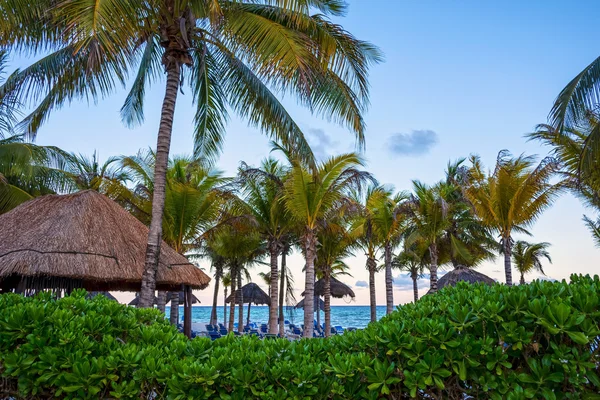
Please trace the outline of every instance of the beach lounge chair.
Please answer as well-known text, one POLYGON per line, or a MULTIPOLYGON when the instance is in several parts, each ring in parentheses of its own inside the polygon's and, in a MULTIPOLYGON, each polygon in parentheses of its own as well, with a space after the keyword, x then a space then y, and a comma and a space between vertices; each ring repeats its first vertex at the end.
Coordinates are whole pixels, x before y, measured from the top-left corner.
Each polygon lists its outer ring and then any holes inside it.
POLYGON ((219 338, 221 338, 221 335, 217 332, 213 330, 208 332, 210 337, 213 341, 219 338))
POLYGON ((219 331, 219 332, 222 336, 226 336, 228 334, 228 330, 227 329, 223 327, 224 328, 220 328, 219 331))
POLYGON ((215 330, 213 325, 207 324, 205 325, 206 327, 207 332, 214 332, 215 330))

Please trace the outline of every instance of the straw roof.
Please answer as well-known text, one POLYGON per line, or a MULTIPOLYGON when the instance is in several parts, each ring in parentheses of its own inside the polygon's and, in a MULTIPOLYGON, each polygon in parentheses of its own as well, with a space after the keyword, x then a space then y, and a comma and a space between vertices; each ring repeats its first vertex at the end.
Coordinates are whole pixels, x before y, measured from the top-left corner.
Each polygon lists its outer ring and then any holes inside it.
MULTIPOLYGON (((179 304, 182 305, 183 305, 184 301, 184 294, 181 290, 179 293, 179 304)), ((200 302, 196 296, 192 294, 192 304, 195 304, 200 303, 200 302)), ((170 295, 169 296, 167 299, 166 305, 167 304, 169 304, 171 302, 170 295)))
MULTIPOLYGON (((124 290, 139 292, 144 268, 148 228, 115 202, 94 191, 84 191, 73 194, 44 196, 31 200, 0 216, 0 247, 0 289, 51 288, 66 288, 83 287, 91 291, 124 290)), ((157 289, 179 291, 182 284, 198 289, 206 288, 210 280, 207 275, 163 242, 161 246, 161 251, 157 276, 157 289)))
POLYGON ((92 292, 88 293, 87 297, 90 299, 91 299, 99 295, 102 295, 107 298, 114 301, 118 301, 117 300, 113 295, 106 291, 101 291, 103 292, 92 292))
POLYGON ((446 286, 454 286, 460 281, 464 281, 470 283, 484 283, 490 285, 496 283, 493 279, 485 275, 470 268, 464 267, 460 267, 448 272, 438 280, 438 289, 441 289, 446 286))
MULTIPOLYGON (((315 301, 319 300, 318 301, 319 307, 321 311, 324 311, 325 307, 325 304, 323 299, 319 298, 315 298, 315 301)), ((304 303, 305 299, 303 299, 294 307, 297 308, 304 309, 304 303)), ((315 312, 318 310, 315 306, 314 311, 315 312)))
MULTIPOLYGON (((133 306, 137 306, 139 302, 139 293, 136 293, 135 298, 128 303, 128 305, 133 306)), ((158 302, 158 300, 156 296, 154 296, 152 305, 156 305, 158 302)))
MULTIPOLYGON (((330 277, 330 282, 331 296, 335 298, 342 298, 346 296, 353 298, 355 297, 355 293, 353 291, 349 286, 345 284, 333 277, 330 277)), ((314 292, 315 296, 324 296, 325 288, 325 281, 323 278, 315 282, 314 288, 314 292)), ((304 296, 304 292, 300 295, 304 296)))
MULTIPOLYGON (((248 303, 252 303, 258 305, 265 304, 270 306, 270 299, 267 293, 266 293, 256 284, 252 282, 242 286, 243 301, 244 304, 248 303)), ((237 290, 226 299, 226 303, 230 303, 235 295, 235 303, 240 305, 240 300, 239 291, 237 290)))

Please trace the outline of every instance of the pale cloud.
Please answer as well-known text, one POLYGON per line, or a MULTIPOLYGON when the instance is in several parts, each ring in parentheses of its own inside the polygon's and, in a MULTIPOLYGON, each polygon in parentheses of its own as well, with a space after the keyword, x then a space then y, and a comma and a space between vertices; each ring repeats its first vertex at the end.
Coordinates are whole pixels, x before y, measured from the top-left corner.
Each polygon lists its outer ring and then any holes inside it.
POLYGON ((397 155, 403 155, 414 156, 428 153, 438 141, 438 137, 437 133, 431 130, 414 130, 410 133, 396 133, 391 135, 388 140, 387 146, 390 152, 397 155))
POLYGON ((360 280, 355 283, 355 287, 360 288, 366 288, 368 287, 368 283, 366 281, 360 280))

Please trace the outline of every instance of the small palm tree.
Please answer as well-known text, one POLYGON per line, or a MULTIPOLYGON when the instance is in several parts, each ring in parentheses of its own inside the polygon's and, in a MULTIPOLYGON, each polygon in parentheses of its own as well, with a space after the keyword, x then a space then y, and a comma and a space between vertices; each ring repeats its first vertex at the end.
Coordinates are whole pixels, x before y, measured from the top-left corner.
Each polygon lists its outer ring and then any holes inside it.
POLYGON ((22 97, 32 93, 33 112, 21 123, 24 130, 33 135, 53 110, 75 99, 98 99, 111 93, 120 85, 127 85, 131 71, 137 71, 129 93, 121 110, 122 120, 131 127, 143 121, 145 92, 150 84, 165 76, 165 91, 158 130, 151 221, 149 232, 147 257, 139 303, 143 307, 152 307, 160 247, 170 145, 178 93, 183 85, 189 86, 196 108, 194 119, 195 157, 213 158, 222 149, 228 113, 232 110, 309 162, 313 162, 313 155, 300 129, 271 90, 294 95, 301 104, 352 129, 362 144, 365 127, 362 115, 368 100, 367 74, 370 64, 382 58, 374 46, 355 38, 328 18, 343 14, 345 5, 340 2, 252 1, 203 0, 159 1, 135 0, 112 2, 95 2, 92 7, 84 1, 57 2, 53 0, 0 3, 0 13, 8 16, 0 28, 0 45, 36 55, 43 55, 42 59, 10 76, 0 93, 22 97))
POLYGON ((128 179, 128 174, 121 169, 115 166, 120 160, 118 157, 111 157, 101 164, 99 160, 96 152, 90 157, 80 154, 73 154, 70 170, 76 186, 77 190, 94 190, 104 194, 116 200, 121 195, 122 191, 127 190, 124 185, 128 179))
POLYGON ((427 249, 422 246, 418 246, 418 244, 413 244, 411 247, 404 246, 403 250, 394 258, 393 263, 394 267, 406 272, 410 275, 413 285, 414 303, 418 300, 419 296, 418 291, 418 279, 422 277, 427 266, 427 262, 425 261, 423 256, 427 249))
POLYGON ((281 254, 281 268, 279 276, 280 277, 279 300, 279 333, 280 337, 284 337, 285 332, 284 303, 289 306, 294 305, 297 303, 295 296, 294 278, 291 271, 287 266, 287 257, 291 252, 291 235, 287 235, 283 241, 283 248, 281 254))
POLYGON ((405 239, 409 247, 418 242, 423 242, 428 250, 430 263, 429 265, 430 277, 430 291, 436 293, 437 289, 439 258, 440 254, 439 249, 439 245, 443 238, 447 230, 451 225, 451 205, 448 201, 454 189, 451 185, 441 182, 433 186, 429 186, 418 181, 413 181, 413 187, 414 193, 402 211, 408 215, 409 223, 405 239))
POLYGON ((231 286, 232 282, 231 275, 228 273, 224 273, 222 277, 222 281, 224 290, 223 314, 223 324, 225 324, 227 320, 227 308, 226 301, 228 294, 228 288, 231 286))
POLYGON ((304 337, 312 337, 314 305, 315 261, 317 254, 317 234, 326 217, 332 210, 340 208, 342 204, 346 202, 348 192, 353 188, 359 187, 368 179, 372 179, 369 174, 357 168, 363 165, 363 161, 358 155, 351 153, 333 157, 326 161, 319 164, 314 171, 310 171, 296 159, 290 159, 291 170, 284 186, 283 200, 292 219, 300 226, 300 243, 306 263, 305 268, 304 337))
POLYGON ((394 250, 400 243, 402 234, 406 228, 406 220, 405 215, 400 212, 404 202, 408 199, 408 195, 402 192, 393 195, 391 190, 383 188, 376 193, 379 194, 371 198, 372 204, 366 206, 372 210, 372 225, 377 237, 381 238, 384 258, 386 297, 386 314, 392 313, 394 304, 393 293, 392 259, 394 250))
POLYGON ((552 261, 547 249, 551 244, 546 242, 538 243, 529 243, 525 241, 517 241, 514 245, 512 254, 513 262, 517 270, 520 274, 520 284, 525 284, 524 275, 533 271, 536 270, 545 275, 542 265, 542 259, 545 258, 552 264, 552 261))
POLYGON ((520 156, 513 159, 508 152, 503 151, 499 153, 495 170, 489 176, 483 172, 480 160, 476 157, 471 158, 473 165, 470 171, 471 182, 466 189, 466 195, 484 224, 490 227, 499 233, 503 250, 505 265, 506 285, 512 285, 511 257, 513 244, 512 233, 516 232, 528 234, 527 228, 532 225, 545 209, 551 205, 559 192, 560 186, 551 184, 550 180, 557 169, 557 162, 552 159, 545 159, 536 167, 532 157, 520 156))

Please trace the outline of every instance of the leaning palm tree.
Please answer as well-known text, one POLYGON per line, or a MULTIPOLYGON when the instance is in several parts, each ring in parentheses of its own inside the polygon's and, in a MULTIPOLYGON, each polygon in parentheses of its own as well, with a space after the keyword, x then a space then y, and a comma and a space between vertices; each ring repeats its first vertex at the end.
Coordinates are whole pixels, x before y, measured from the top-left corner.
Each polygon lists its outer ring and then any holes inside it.
POLYGON ((433 293, 437 291, 438 270, 440 253, 439 245, 446 231, 450 226, 450 222, 451 206, 448 200, 452 193, 454 188, 444 182, 440 182, 433 186, 429 186, 418 181, 413 181, 413 189, 414 193, 403 208, 403 212, 407 215, 409 225, 407 229, 406 238, 407 245, 410 246, 418 242, 423 242, 428 250, 430 279, 430 291, 433 293))
POLYGON ((518 241, 514 244, 512 256, 513 261, 517 270, 520 274, 520 284, 525 284, 524 275, 535 270, 536 270, 545 275, 542 265, 542 259, 545 258, 552 264, 552 261, 547 249, 551 244, 546 242, 538 243, 529 243, 525 241, 518 241))
POLYGON ((4 17, 0 32, 0 44, 24 52, 42 55, 41 59, 10 76, 0 93, 30 97, 34 110, 22 123, 22 128, 32 136, 53 110, 75 99, 89 98, 96 100, 114 91, 118 86, 127 84, 131 71, 137 71, 121 112, 123 121, 131 127, 144 120, 144 100, 147 87, 165 75, 165 91, 158 130, 152 215, 139 306, 150 307, 154 294, 156 272, 158 265, 170 143, 178 93, 183 85, 189 86, 196 108, 194 123, 195 155, 213 158, 221 149, 230 109, 310 162, 314 159, 302 132, 271 90, 281 94, 291 94, 311 110, 350 127, 362 143, 365 128, 362 116, 368 101, 367 75, 370 64, 382 58, 375 47, 352 36, 340 26, 331 22, 328 17, 343 15, 346 6, 341 2, 269 0, 250 1, 204 0, 158 1, 136 0, 89 3, 83 0, 64 1, 52 0, 21 1, 9 0, 0 3, 0 14, 4 17))
POLYGON ((291 170, 285 182, 283 199, 292 219, 301 227, 300 242, 305 261, 304 337, 312 337, 314 302, 315 262, 317 247, 317 234, 324 221, 324 217, 333 209, 337 208, 346 201, 347 194, 353 188, 358 188, 368 179, 372 179, 371 175, 358 169, 363 164, 363 160, 356 154, 351 153, 332 157, 328 160, 318 164, 314 171, 309 171, 299 160, 291 158, 291 170))
POLYGON ((484 224, 498 232, 501 239, 502 251, 504 257, 506 284, 512 286, 512 275, 511 260, 513 241, 512 236, 513 232, 529 234, 527 228, 531 226, 544 210, 551 205, 559 192, 560 186, 551 184, 550 180, 557 169, 557 164, 554 159, 546 158, 536 166, 532 157, 521 156, 514 158, 505 150, 499 153, 495 169, 492 173, 486 175, 478 157, 472 157, 472 167, 470 171, 470 183, 466 190, 466 195, 484 224))
POLYGON ((401 192, 394 195, 390 189, 383 188, 382 190, 378 191, 378 195, 373 196, 371 200, 372 204, 367 207, 371 208, 372 218, 372 226, 376 236, 382 239, 385 274, 386 300, 386 314, 393 312, 393 288, 392 265, 392 258, 394 249, 400 244, 401 236, 406 228, 406 220, 405 215, 400 212, 401 207, 408 197, 406 193, 401 192))
POLYGON ((281 199, 283 194, 283 184, 287 171, 277 160, 270 158, 263 161, 260 168, 253 168, 243 163, 239 170, 238 177, 243 207, 242 211, 250 215, 257 225, 257 229, 267 243, 270 257, 270 271, 268 275, 269 280, 268 284, 270 300, 268 325, 270 334, 277 334, 278 330, 277 320, 278 316, 278 304, 279 300, 278 289, 279 277, 278 258, 284 248, 284 239, 291 229, 291 222, 284 204, 281 199))

